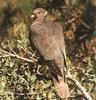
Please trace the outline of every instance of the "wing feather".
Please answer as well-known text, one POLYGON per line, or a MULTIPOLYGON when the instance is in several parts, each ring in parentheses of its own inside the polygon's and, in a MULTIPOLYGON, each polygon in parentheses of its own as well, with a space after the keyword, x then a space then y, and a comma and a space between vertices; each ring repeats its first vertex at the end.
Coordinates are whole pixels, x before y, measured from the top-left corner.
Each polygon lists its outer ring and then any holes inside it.
POLYGON ((49 27, 53 24, 51 23, 44 23, 40 25, 38 25, 35 27, 33 28, 35 29, 31 29, 31 33, 29 34, 34 34, 30 36, 32 44, 34 44, 35 48, 38 50, 41 55, 42 56, 46 59, 47 63, 48 64, 49 64, 51 70, 55 73, 61 76, 62 75, 59 67, 62 66, 64 66, 64 61, 63 63, 64 59, 63 56, 61 52, 62 46, 61 48, 62 44, 63 42, 64 44, 64 37, 63 39, 62 29, 60 25, 56 23, 52 25, 55 25, 55 27, 49 27), (58 62, 58 57, 59 58, 62 60, 60 61, 59 62, 60 63, 62 64, 60 66, 59 66, 58 62))

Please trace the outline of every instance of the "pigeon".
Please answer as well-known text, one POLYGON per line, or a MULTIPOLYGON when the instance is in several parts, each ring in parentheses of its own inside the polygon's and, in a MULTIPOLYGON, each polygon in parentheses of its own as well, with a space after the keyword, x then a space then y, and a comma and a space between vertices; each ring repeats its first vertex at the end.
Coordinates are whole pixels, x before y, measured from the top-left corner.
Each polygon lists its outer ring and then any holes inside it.
POLYGON ((43 8, 36 8, 33 12, 32 19, 34 16, 34 20, 30 27, 29 38, 30 43, 37 51, 43 59, 45 63, 49 66, 49 69, 52 73, 52 77, 53 81, 56 91, 57 95, 61 97, 59 98, 68 98, 70 95, 69 91, 69 87, 65 76, 67 71, 66 68, 66 55, 65 48, 64 35, 62 30, 62 26, 57 22, 49 20, 48 21, 46 17, 48 14, 47 10, 46 10, 43 8))

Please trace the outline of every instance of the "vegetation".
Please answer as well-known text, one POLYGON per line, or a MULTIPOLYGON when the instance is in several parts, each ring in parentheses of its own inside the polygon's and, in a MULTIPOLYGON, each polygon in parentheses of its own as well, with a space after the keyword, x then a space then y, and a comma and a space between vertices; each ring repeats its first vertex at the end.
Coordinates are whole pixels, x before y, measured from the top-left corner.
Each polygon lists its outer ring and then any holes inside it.
MULTIPOLYGON (((0 96, 0 100, 60 100, 56 93, 54 85, 52 81, 51 74, 49 69, 48 66, 38 62, 39 58, 36 54, 36 51, 34 52, 31 47, 29 41, 28 36, 30 24, 31 24, 32 20, 30 16, 34 8, 40 7, 44 7, 45 8, 49 11, 50 14, 47 20, 58 21, 62 24, 64 32, 66 43, 67 60, 66 60, 68 68, 68 70, 71 74, 73 78, 76 78, 87 92, 88 92, 90 96, 91 94, 92 100, 96 100, 96 0, 81 0, 83 1, 77 0, 0 0, 0 44, 0 96)), ((70 88, 70 96, 69 100, 86 100, 86 97, 78 87, 75 82, 72 81, 72 78, 67 80, 70 88)))

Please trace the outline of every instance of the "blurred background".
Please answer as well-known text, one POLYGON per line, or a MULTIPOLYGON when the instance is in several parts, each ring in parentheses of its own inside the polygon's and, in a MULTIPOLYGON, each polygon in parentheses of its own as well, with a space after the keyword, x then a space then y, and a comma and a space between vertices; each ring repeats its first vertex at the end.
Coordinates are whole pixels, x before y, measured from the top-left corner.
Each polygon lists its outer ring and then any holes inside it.
MULTIPOLYGON (((34 63, 33 64, 26 61, 21 60, 11 56, 6 52, 11 53, 16 56, 16 54, 20 56, 25 58, 38 60, 38 58, 33 50, 31 49, 28 37, 29 31, 30 26, 33 20, 32 21, 31 16, 32 12, 35 8, 42 7, 49 11, 48 20, 54 21, 58 21, 62 25, 66 43, 67 61, 69 71, 70 71, 75 78, 84 86, 85 90, 89 92, 93 99, 94 100, 96 99, 96 0, 0 0, 0 78, 0 100, 60 100, 60 99, 56 94, 56 93, 51 77, 50 71, 48 70, 48 66, 42 64, 34 61, 34 63)), ((69 79, 68 84, 69 82, 71 96, 70 96, 69 100, 86 100, 82 94, 75 85, 76 84, 72 83, 69 79)))

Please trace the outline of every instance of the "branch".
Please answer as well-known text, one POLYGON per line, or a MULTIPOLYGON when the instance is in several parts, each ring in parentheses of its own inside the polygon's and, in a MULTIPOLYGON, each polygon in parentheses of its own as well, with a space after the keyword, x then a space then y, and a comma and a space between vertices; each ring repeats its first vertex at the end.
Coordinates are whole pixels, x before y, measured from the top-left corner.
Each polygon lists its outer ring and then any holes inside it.
POLYGON ((10 57, 8 56, 12 57, 22 60, 32 63, 38 62, 37 61, 37 60, 32 58, 32 59, 25 58, 18 55, 14 52, 15 53, 11 53, 7 51, 0 49, 1 52, 6 54, 5 55, 4 57, 4 55, 1 57, 0 55, 0 58, 4 58, 5 57, 10 57))
POLYGON ((67 78, 73 81, 79 89, 84 95, 84 97, 88 100, 92 100, 91 96, 87 93, 89 92, 86 92, 85 88, 73 77, 72 76, 70 72, 67 73, 67 78))
POLYGON ((67 25, 77 20, 77 18, 73 18, 69 20, 67 21, 69 22, 65 22, 65 25, 67 25))
POLYGON ((88 29, 90 29, 89 25, 88 25, 82 20, 78 17, 76 17, 69 20, 69 21, 64 24, 66 25, 70 24, 77 20, 79 20, 79 21, 82 25, 88 29))
POLYGON ((86 24, 83 20, 79 19, 79 20, 82 24, 84 26, 88 29, 90 29, 89 25, 86 24))

